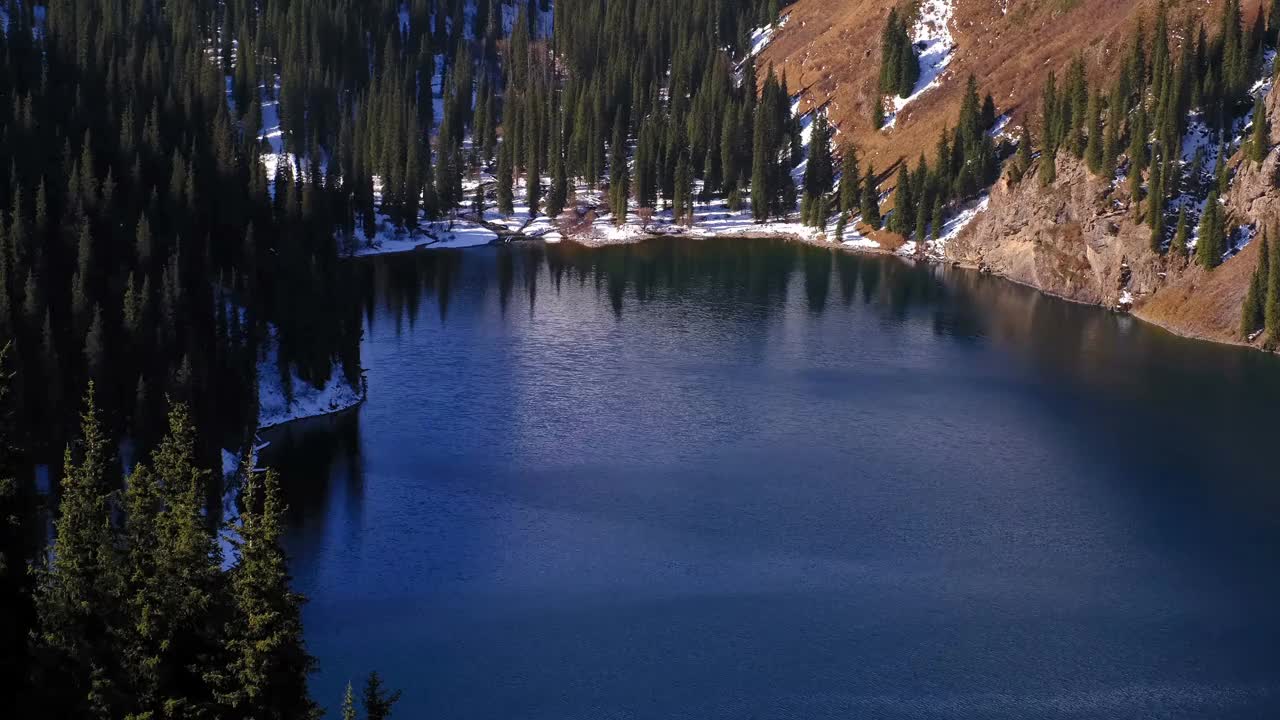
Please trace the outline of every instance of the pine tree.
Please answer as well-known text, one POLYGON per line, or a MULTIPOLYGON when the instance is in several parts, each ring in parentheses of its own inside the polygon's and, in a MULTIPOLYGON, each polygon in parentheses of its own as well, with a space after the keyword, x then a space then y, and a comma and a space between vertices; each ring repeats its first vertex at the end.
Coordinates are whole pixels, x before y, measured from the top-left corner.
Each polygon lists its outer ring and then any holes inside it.
POLYGON ((673 221, 677 224, 689 224, 692 217, 692 199, 691 184, 692 180, 690 171, 688 154, 683 152, 679 156, 675 178, 675 188, 673 198, 673 221))
POLYGON ((861 212, 863 221, 874 229, 880 230, 882 223, 879 207, 879 194, 873 165, 869 165, 863 184, 863 191, 861 201, 861 212))
POLYGON ((610 194, 610 207, 615 225, 620 227, 625 224, 628 213, 629 183, 630 179, 629 170, 625 162, 621 162, 611 171, 610 194))
POLYGON ((1270 139, 1269 122, 1267 118, 1265 105, 1263 101, 1263 97, 1260 93, 1256 98, 1253 113, 1253 123, 1248 148, 1249 159, 1256 163, 1261 164, 1265 159, 1270 149, 1270 139))
POLYGON ((202 705, 212 699, 212 688, 205 689, 206 673, 215 673, 222 668, 209 660, 218 655, 220 640, 212 610, 223 595, 222 554, 213 534, 208 528, 204 516, 208 474, 197 466, 195 431, 185 406, 176 403, 169 415, 169 431, 152 455, 150 467, 140 463, 133 472, 126 492, 127 522, 127 564, 132 592, 128 599, 129 617, 137 619, 126 635, 133 698, 139 713, 197 713, 202 705))
POLYGON ((771 189, 768 183, 769 162, 769 147, 766 136, 767 125, 765 121, 767 109, 763 103, 756 108, 754 127, 752 156, 751 201, 753 217, 758 222, 763 222, 768 218, 771 189))
MULTIPOLYGON (((834 187, 834 163, 830 146, 831 130, 825 112, 818 112, 813 124, 809 153, 809 161, 806 166, 803 179, 804 191, 803 202, 811 209, 818 204, 819 199, 832 191, 834 187)), ((815 214, 810 219, 814 225, 818 225, 815 214)))
POLYGON ((1270 243, 1268 256, 1269 260, 1267 264, 1268 268, 1265 286, 1266 290, 1264 312, 1265 332, 1273 345, 1280 341, 1280 241, 1270 243))
POLYGON ((41 672, 51 672, 51 677, 41 678, 40 684, 57 692, 77 717, 97 717, 122 704, 118 660, 111 646, 111 636, 119 623, 112 613, 123 590, 114 534, 111 529, 107 472, 112 463, 110 444, 98 414, 94 383, 88 383, 81 420, 80 451, 74 455, 70 446, 66 449, 58 517, 51 553, 38 574, 35 602, 38 619, 36 650, 41 672))
POLYGON ((233 614, 225 629, 226 669, 209 676, 219 701, 241 715, 282 718, 317 718, 320 712, 307 695, 307 675, 316 664, 303 643, 300 609, 302 598, 290 590, 284 553, 280 547, 282 507, 275 472, 255 472, 246 462, 242 492, 243 509, 236 527, 238 560, 229 575, 233 614))
POLYGON ((842 214, 850 213, 856 210, 861 198, 861 179, 856 149, 853 145, 848 145, 844 150, 842 158, 840 185, 839 209, 842 214))
POLYGON ((1196 250, 1197 262, 1203 267, 1210 269, 1214 268, 1221 264, 1222 256, 1225 252, 1225 239, 1221 216, 1221 208, 1218 194, 1216 189, 1210 192, 1201 220, 1196 250))
POLYGON ((526 166, 526 201, 530 218, 537 215, 541 199, 541 175, 540 158, 535 145, 531 143, 526 166))
POLYGON ((895 189, 894 204, 894 211, 890 219, 890 229, 894 232, 906 236, 910 235, 915 225, 915 200, 913 196, 909 172, 905 162, 900 167, 895 189))
POLYGON ((378 673, 374 671, 368 676, 363 693, 363 702, 367 720, 385 720, 390 716, 393 705, 401 698, 401 691, 389 692, 385 690, 384 685, 378 673))
POLYGON ((345 691, 340 711, 342 720, 357 720, 357 712, 352 684, 348 681, 345 691))
POLYGON ((547 196, 545 212, 549 218, 556 218, 563 212, 568 198, 568 192, 569 182, 564 158, 557 138, 551 153, 551 185, 547 196))
POLYGON ((1097 174, 1103 170, 1104 162, 1104 144, 1101 118, 1102 114, 1102 98, 1100 92, 1091 95, 1089 105, 1086 114, 1085 123, 1088 129, 1088 135, 1085 156, 1087 165, 1091 171, 1097 174))
POLYGON ((498 212, 506 218, 514 213, 513 176, 513 166, 510 147, 505 141, 498 149, 498 168, 496 178, 496 198, 498 212))
POLYGON ((1242 307, 1241 322, 1241 334, 1246 340, 1259 328, 1265 326, 1266 319, 1265 302, 1269 281, 1268 275, 1270 260, 1270 254, 1268 238, 1264 230, 1261 242, 1258 262, 1252 274, 1245 301, 1242 307))
POLYGON ((1039 161, 1039 179, 1042 186, 1047 187, 1056 181, 1056 148, 1052 146, 1047 146, 1043 148, 1039 161))

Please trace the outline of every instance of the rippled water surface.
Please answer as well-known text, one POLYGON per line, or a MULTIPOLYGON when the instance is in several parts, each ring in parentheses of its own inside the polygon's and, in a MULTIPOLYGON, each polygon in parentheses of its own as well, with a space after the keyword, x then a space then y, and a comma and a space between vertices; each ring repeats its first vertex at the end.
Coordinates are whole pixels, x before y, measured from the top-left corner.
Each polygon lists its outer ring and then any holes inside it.
POLYGON ((357 411, 278 429, 265 459, 285 474, 290 508, 288 540, 311 648, 322 663, 312 689, 333 714, 345 683, 375 668, 404 693, 399 718, 1260 718, 1280 716, 1280 420, 1280 362, 1257 353, 1182 340, 1129 318, 1062 302, 995 279, 773 241, 659 241, 595 250, 568 245, 478 249, 377 258, 364 263, 369 401, 357 411))

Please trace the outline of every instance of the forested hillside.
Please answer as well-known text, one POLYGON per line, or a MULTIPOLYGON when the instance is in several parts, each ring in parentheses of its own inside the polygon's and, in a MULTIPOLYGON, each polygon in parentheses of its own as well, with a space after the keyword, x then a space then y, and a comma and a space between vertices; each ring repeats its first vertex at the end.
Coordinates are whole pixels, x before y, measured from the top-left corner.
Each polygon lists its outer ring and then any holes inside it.
MULTIPOLYGON (((626 205, 690 207, 695 178, 715 178, 701 187, 745 203, 751 182, 759 216, 789 213, 796 193, 790 170, 801 160, 799 127, 779 79, 767 73, 759 81, 748 53, 751 30, 777 18, 777 2, 576 2, 464 0, 267 2, 79 0, 45 5, 5 2, 0 151, 10 170, 0 180, 8 208, 0 225, 0 334, 6 345, 6 417, 0 575, 5 593, 5 683, 24 699, 23 713, 54 717, 310 717, 317 707, 304 683, 309 665, 278 545, 278 509, 270 476, 241 473, 240 516, 225 530, 215 525, 222 478, 210 472, 222 447, 243 447, 258 422, 257 391, 263 372, 279 374, 283 387, 324 386, 334 374, 359 384, 357 283, 342 258, 387 229, 413 236, 491 205, 507 213, 522 178, 526 207, 555 217, 577 188, 608 187, 619 219, 626 205), (29 481, 31 464, 56 459, 56 497, 38 497, 29 481), (54 538, 46 554, 40 525, 56 499, 54 538)), ((371 680, 364 703, 370 718, 384 712, 393 698, 371 680)), ((813 187, 831 190, 829 166, 813 187)))

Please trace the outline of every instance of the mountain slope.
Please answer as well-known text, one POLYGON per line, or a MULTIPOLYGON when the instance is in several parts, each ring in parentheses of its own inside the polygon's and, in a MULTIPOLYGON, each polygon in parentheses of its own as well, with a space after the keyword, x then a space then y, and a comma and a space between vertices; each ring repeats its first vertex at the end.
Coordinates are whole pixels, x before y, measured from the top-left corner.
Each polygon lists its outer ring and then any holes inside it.
MULTIPOLYGON (((802 94, 801 110, 826 104, 842 140, 851 140, 883 170, 902 158, 931 152, 942 127, 955 124, 968 74, 976 76, 981 93, 991 93, 1000 113, 1010 113, 1015 124, 1038 114, 1041 89, 1050 70, 1061 74, 1077 52, 1084 56, 1091 74, 1106 75, 1123 55, 1135 25, 1144 19, 1149 30, 1159 0, 900 0, 800 0, 783 12, 787 19, 760 57, 763 64, 773 63, 779 73, 786 71, 790 91, 802 94), (876 89, 880 58, 880 35, 891 7, 928 9, 933 5, 948 5, 955 50, 936 86, 909 103, 892 128, 878 132, 871 125, 873 103, 883 99, 876 89)), ((1225 0, 1165 0, 1174 32, 1188 21, 1203 21, 1212 34, 1225 0)), ((1244 18, 1252 20, 1263 1, 1243 0, 1244 18)))
MULTIPOLYGON (((801 109, 825 105, 840 131, 840 141, 851 141, 883 172, 922 153, 931 160, 939 132, 955 123, 968 75, 974 74, 982 93, 990 93, 1012 127, 1029 124, 1038 146, 1041 132, 1041 93, 1051 70, 1061 79, 1073 58, 1083 57, 1090 77, 1110 82, 1130 53, 1136 29, 1151 30, 1158 2, 1097 0, 923 0, 908 4, 877 0, 853 0, 832 8, 820 0, 798 0, 762 57, 786 74, 791 91, 802 93, 801 109), (954 42, 937 79, 924 92, 925 76, 889 128, 875 131, 871 121, 873 103, 886 101, 879 93, 880 34, 891 8, 896 6, 915 18, 950 17, 946 34, 924 22, 916 22, 912 37, 923 58, 933 52, 941 34, 954 42)), ((1280 220, 1280 195, 1275 188, 1279 160, 1274 148, 1261 166, 1244 161, 1239 151, 1228 162, 1231 181, 1222 203, 1230 227, 1245 227, 1237 238, 1246 245, 1213 271, 1150 249, 1151 229, 1137 219, 1122 184, 1096 176, 1067 153, 1058 153, 1057 179, 1045 188, 1031 176, 1015 183, 1008 172, 991 189, 987 209, 945 247, 945 259, 977 267, 1076 301, 1133 308, 1136 315, 1182 334, 1225 342, 1240 342, 1240 309, 1260 253, 1249 238, 1280 220)), ((1166 0, 1174 53, 1178 52, 1186 31, 1202 23, 1211 37, 1216 34, 1226 0, 1166 0)), ((1262 9, 1259 0, 1241 2, 1245 28, 1262 9)), ((1280 122, 1278 95, 1269 94, 1265 104, 1273 128, 1280 122)), ((1188 166, 1187 148, 1196 145, 1184 138, 1183 170, 1188 166)), ((1254 90, 1266 94, 1270 84, 1260 83, 1254 90)))

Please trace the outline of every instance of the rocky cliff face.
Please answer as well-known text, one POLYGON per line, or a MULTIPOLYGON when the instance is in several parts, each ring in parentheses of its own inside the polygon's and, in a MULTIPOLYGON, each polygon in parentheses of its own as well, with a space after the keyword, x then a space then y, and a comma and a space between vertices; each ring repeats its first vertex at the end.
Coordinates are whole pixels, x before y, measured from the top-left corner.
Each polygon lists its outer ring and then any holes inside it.
MULTIPOLYGON (((1240 334, 1240 313, 1252 274, 1260 258, 1259 243, 1251 242, 1217 268, 1208 271, 1182 259, 1154 253, 1149 248, 1150 228, 1135 221, 1124 189, 1116 191, 1072 158, 1058 158, 1058 180, 1046 189, 1033 176, 1013 185, 1006 174, 992 190, 989 209, 947 247, 947 260, 983 268, 1005 277, 1075 301, 1114 307, 1131 298, 1134 315, 1182 335, 1228 343, 1245 343, 1240 334)), ((1241 152, 1231 159, 1232 180, 1223 200, 1230 226, 1249 226, 1255 230, 1280 228, 1280 150, 1277 146, 1260 165, 1244 160, 1241 152)), ((1271 128, 1280 128, 1280 93, 1269 93, 1266 105, 1271 128)))
POLYGON ((1149 229, 1134 222, 1128 203, 1115 198, 1108 183, 1092 174, 1076 159, 1058 157, 1058 181, 1043 188, 1033 173, 1013 184, 1007 172, 991 191, 990 207, 946 247, 946 260, 974 266, 1074 301, 1111 306, 1117 306, 1126 291, 1136 298, 1155 293, 1165 279, 1165 259, 1149 250, 1149 229))

